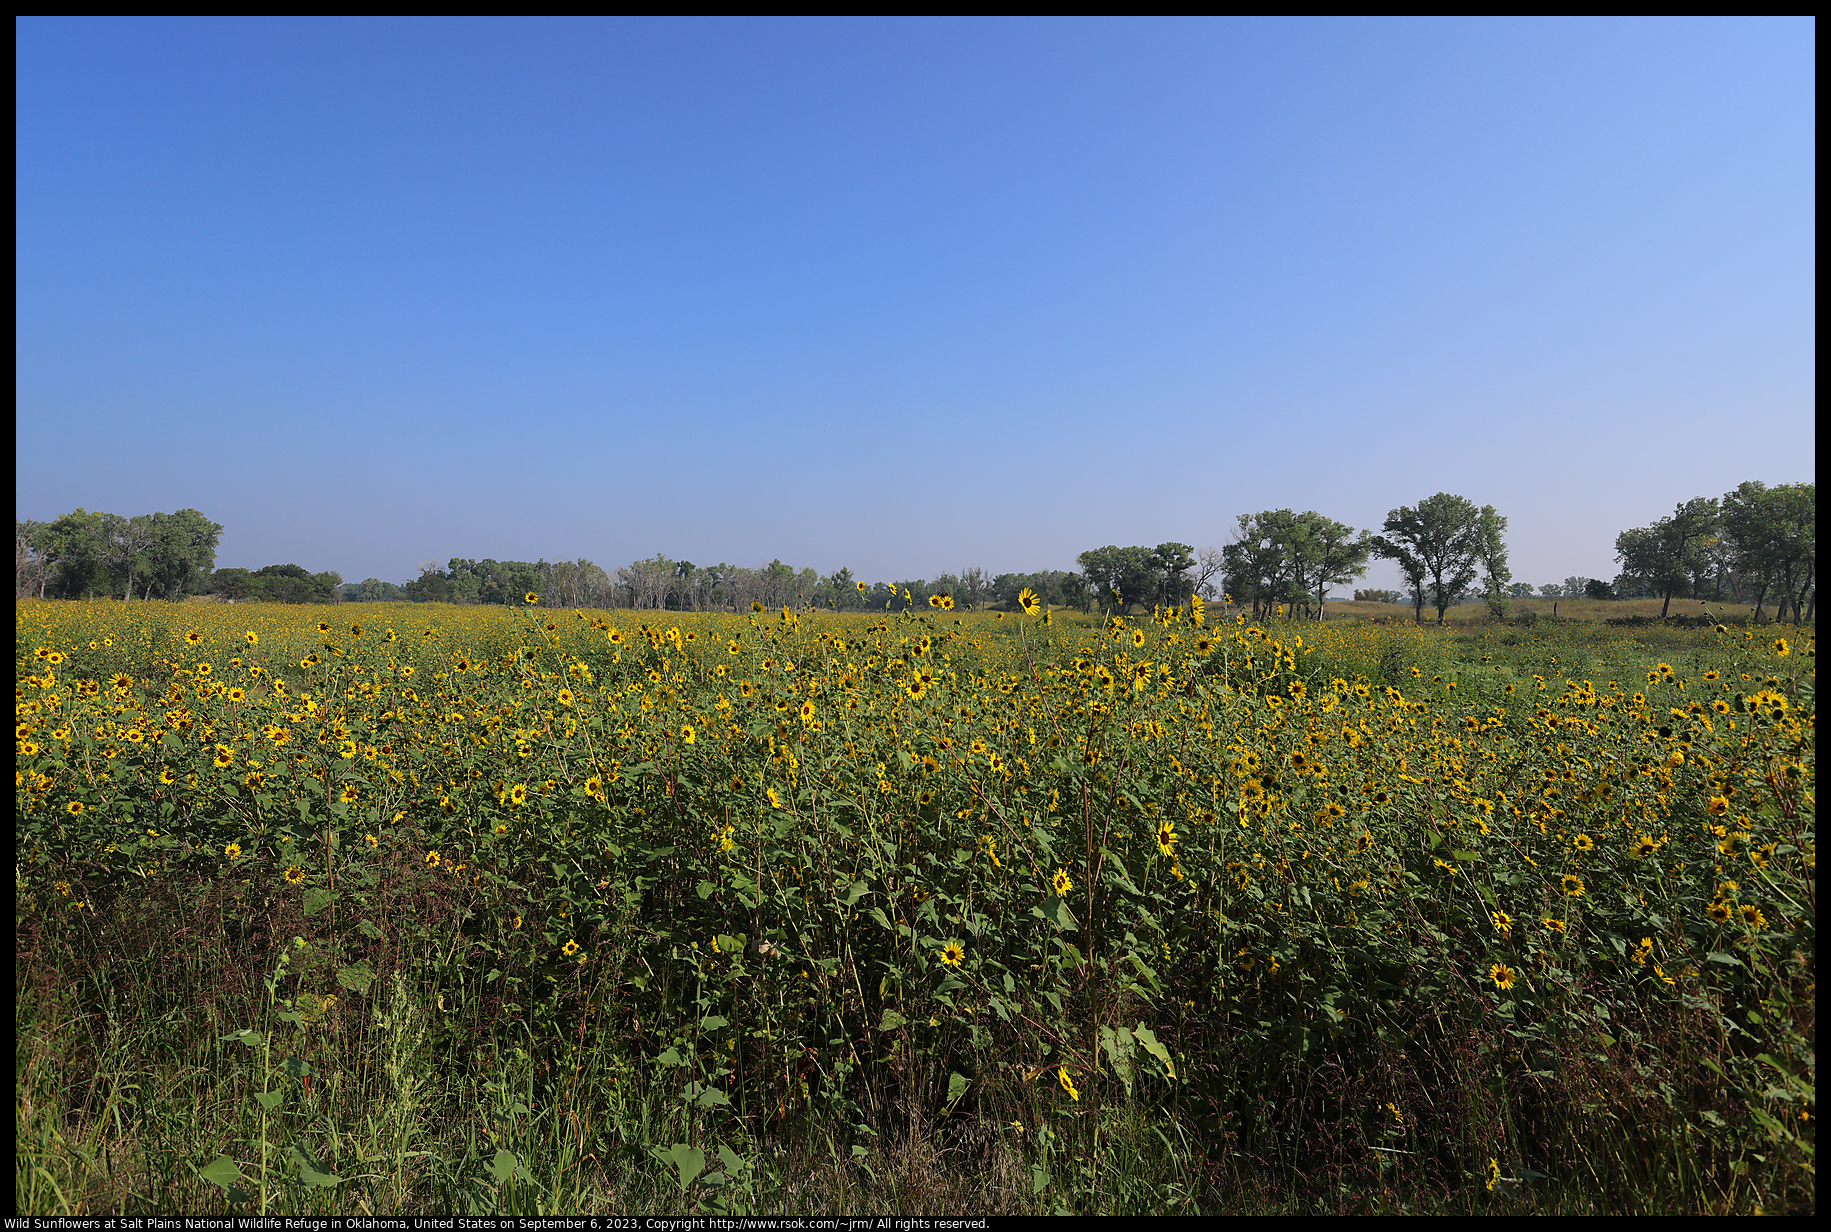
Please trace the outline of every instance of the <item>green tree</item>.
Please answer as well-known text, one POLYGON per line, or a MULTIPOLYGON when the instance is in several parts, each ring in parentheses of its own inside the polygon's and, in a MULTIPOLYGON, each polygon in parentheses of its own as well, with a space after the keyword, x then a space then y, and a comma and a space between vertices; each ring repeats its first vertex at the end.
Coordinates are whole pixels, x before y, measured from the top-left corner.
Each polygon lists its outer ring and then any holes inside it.
POLYGON ((1133 602, 1148 602, 1156 591, 1159 574, 1153 550, 1139 546, 1121 548, 1109 545, 1080 553, 1077 560, 1092 592, 1089 598, 1101 604, 1102 610, 1115 609, 1122 611, 1133 602))
POLYGON ((1637 583, 1663 598, 1661 617, 1667 616, 1671 599, 1686 590, 1694 573, 1704 562, 1704 543, 1717 530, 1721 515, 1716 498, 1698 498, 1678 504, 1673 515, 1648 526, 1621 532, 1616 541, 1616 557, 1622 568, 1616 589, 1625 591, 1637 583))
POLYGON ((1790 607, 1795 623, 1801 623, 1815 607, 1815 483, 1777 485, 1773 488, 1753 480, 1726 494, 1721 503, 1723 529, 1732 546, 1737 572, 1748 577, 1757 587, 1756 618, 1768 591, 1778 586, 1782 595, 1775 618, 1784 620, 1790 607))
MULTIPOLYGON (((1440 625, 1448 608, 1467 593, 1479 575, 1487 554, 1493 551, 1490 533, 1497 539, 1506 522, 1492 514, 1492 507, 1479 508, 1466 498, 1439 492, 1415 508, 1401 507, 1390 512, 1383 526, 1384 533, 1371 540, 1374 554, 1397 563, 1413 594, 1416 616, 1421 620, 1422 605, 1428 600, 1436 609, 1440 625)), ((1496 560, 1504 568, 1504 544, 1496 560)))

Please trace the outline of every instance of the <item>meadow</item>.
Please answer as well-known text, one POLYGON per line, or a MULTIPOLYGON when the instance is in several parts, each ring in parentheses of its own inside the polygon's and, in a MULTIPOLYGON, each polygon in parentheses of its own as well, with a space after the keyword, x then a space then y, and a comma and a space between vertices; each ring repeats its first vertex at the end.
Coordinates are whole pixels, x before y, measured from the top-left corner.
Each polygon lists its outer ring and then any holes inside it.
POLYGON ((782 1212, 1030 1213, 1811 1211, 1815 1202, 1815 643, 1812 628, 1533 623, 1263 622, 1200 604, 1112 620, 1057 613, 713 614, 363 604, 315 606, 24 603, 17 608, 16 1204, 21 1213, 782 1212))

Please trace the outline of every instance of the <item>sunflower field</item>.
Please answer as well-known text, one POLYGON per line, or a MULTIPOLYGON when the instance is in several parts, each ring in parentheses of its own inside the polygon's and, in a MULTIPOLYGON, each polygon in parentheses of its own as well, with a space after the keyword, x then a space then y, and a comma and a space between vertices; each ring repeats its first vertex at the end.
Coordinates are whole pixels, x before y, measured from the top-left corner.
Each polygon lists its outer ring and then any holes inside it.
POLYGON ((455 607, 21 603, 17 613, 16 928, 21 1211, 771 1211, 883 1208, 1166 1213, 1231 1209, 1806 1210, 1815 1197, 1815 644, 1810 630, 1618 631, 1264 623, 1202 604, 1104 620, 1046 612, 1027 592, 1016 613, 732 614, 455 607))

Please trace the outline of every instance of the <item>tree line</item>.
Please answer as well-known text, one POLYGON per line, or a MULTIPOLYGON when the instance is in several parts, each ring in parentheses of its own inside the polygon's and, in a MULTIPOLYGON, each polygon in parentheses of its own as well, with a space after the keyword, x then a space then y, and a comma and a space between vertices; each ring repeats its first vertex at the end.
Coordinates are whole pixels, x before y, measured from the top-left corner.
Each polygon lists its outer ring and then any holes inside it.
POLYGON ((1785 620, 1790 612, 1795 624, 1811 618, 1815 610, 1815 483, 1768 485, 1750 480, 1719 498, 1701 497, 1679 503, 1672 514, 1647 526, 1625 530, 1616 538, 1616 559, 1622 565, 1613 587, 1621 597, 1660 597, 1664 617, 1674 597, 1754 604, 1756 620, 1770 598, 1775 604, 1775 620, 1785 620))
MULTIPOLYGON (((1268 510, 1237 516, 1231 540, 1219 549, 1169 541, 1152 547, 1108 545, 1079 553, 1078 569, 991 574, 977 566, 926 578, 865 583, 845 567, 826 574, 774 560, 762 566, 700 565, 659 554, 609 571, 584 558, 551 562, 456 558, 421 562, 416 579, 398 585, 372 577, 347 586, 336 571, 312 573, 297 565, 213 569, 221 527, 193 509, 125 517, 80 509, 49 523, 18 521, 16 594, 21 597, 176 599, 210 593, 227 600, 283 602, 391 601, 520 604, 532 593, 551 606, 683 610, 744 610, 753 606, 895 611, 926 604, 1014 610, 1024 589, 1052 607, 1105 612, 1229 597, 1261 618, 1278 609, 1320 620, 1330 589, 1362 578, 1375 558, 1392 561, 1402 575, 1404 590, 1356 589, 1354 598, 1410 603, 1419 621, 1428 605, 1442 623, 1450 606, 1478 596, 1503 615, 1509 600, 1533 595, 1535 587, 1512 581, 1505 538, 1506 517, 1461 495, 1441 493, 1389 512, 1379 532, 1355 529, 1316 511, 1268 510)), ((1769 486, 1751 480, 1721 497, 1682 501, 1670 517, 1620 533, 1615 544, 1621 571, 1612 582, 1575 576, 1535 588, 1543 597, 1663 598, 1662 617, 1676 596, 1754 604, 1756 619, 1771 599, 1777 619, 1809 620, 1815 609, 1815 486, 1809 483, 1769 486)))

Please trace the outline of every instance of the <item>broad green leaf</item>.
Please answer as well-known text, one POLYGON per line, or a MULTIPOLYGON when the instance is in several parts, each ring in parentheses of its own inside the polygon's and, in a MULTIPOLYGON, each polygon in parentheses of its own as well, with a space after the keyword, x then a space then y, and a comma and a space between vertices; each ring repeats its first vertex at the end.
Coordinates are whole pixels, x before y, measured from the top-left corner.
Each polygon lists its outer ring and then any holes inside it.
POLYGON ((284 1091, 264 1091, 254 1093, 255 1100, 264 1108, 269 1111, 274 1111, 280 1106, 284 1099, 284 1091))
POLYGON ((869 892, 869 886, 863 881, 855 881, 847 888, 843 900, 843 905, 850 907, 854 905, 869 892))
POLYGON ((696 1107, 707 1108, 728 1105, 730 1101, 729 1097, 721 1090, 714 1088, 708 1088, 698 1095, 695 1101, 696 1107))
POLYGON ((1132 1032, 1139 1045, 1164 1065, 1166 1073, 1171 1077, 1175 1077, 1174 1063, 1166 1046, 1159 1041, 1151 1030, 1140 1023, 1132 1032))
POLYGON ((204 1168, 197 1170, 199 1176, 207 1182, 226 1189, 235 1182, 241 1179, 242 1175, 237 1164, 229 1156, 219 1155, 213 1162, 204 1168))
POLYGON ((290 1151, 290 1158, 293 1165, 297 1170, 300 1182, 308 1186, 318 1188, 331 1188, 341 1183, 341 1178, 330 1173, 327 1166, 312 1154, 309 1149, 300 1144, 294 1144, 290 1151))
POLYGON ((705 1157, 704 1152, 687 1144, 677 1144, 668 1148, 650 1147, 651 1152, 660 1162, 670 1165, 675 1169, 680 1190, 684 1193, 688 1187, 705 1169, 705 1157))
POLYGON ((530 1180, 532 1176, 514 1153, 499 1148, 487 1170, 492 1179, 499 1184, 505 1184, 516 1179, 530 1180))
POLYGON ((365 960, 353 966, 339 967, 336 978, 339 985, 347 989, 358 992, 365 992, 375 976, 368 962, 365 960))
POLYGON ((969 1080, 958 1073, 950 1073, 948 1090, 946 1103, 949 1108, 958 1103, 970 1086, 969 1080))
POLYGON ((883 1031, 890 1031, 898 1029, 907 1024, 908 1019, 896 1011, 889 1009, 885 1009, 878 1030, 883 1031))
POLYGON ((717 1030, 727 1025, 729 1020, 721 1016, 711 1014, 701 1022, 702 1029, 709 1031, 717 1030))

